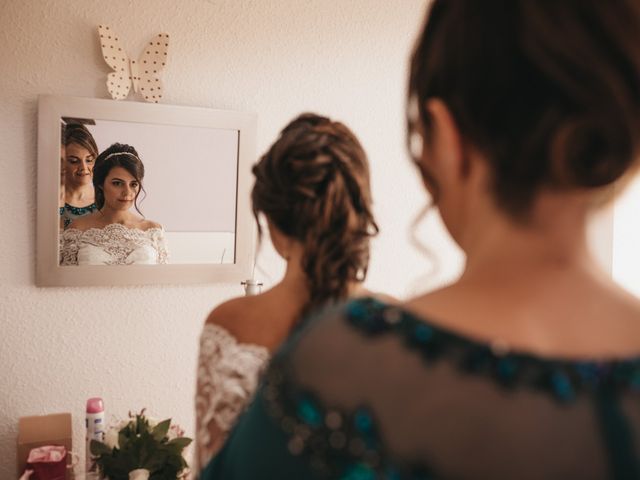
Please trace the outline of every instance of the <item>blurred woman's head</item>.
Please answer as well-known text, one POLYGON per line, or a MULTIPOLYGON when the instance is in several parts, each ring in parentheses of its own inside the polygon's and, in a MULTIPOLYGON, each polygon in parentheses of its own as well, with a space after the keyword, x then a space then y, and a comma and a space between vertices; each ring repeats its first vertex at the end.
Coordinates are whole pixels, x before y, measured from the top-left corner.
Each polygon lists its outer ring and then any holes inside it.
POLYGON ((92 181, 92 174, 95 161, 98 155, 98 149, 95 141, 92 135, 84 125, 71 123, 64 126, 63 133, 62 146, 64 150, 64 167, 66 184, 76 188, 85 185, 90 185, 92 181))
MULTIPOLYGON (((310 296, 307 308, 319 306, 326 302, 341 300, 347 296, 349 285, 365 278, 369 259, 369 240, 378 230, 372 214, 368 164, 365 152, 354 134, 343 124, 318 115, 307 113, 298 117, 285 127, 277 140, 253 168, 255 182, 252 193, 253 210, 257 220, 260 213, 264 214, 272 231, 298 243, 303 251, 301 266, 307 278, 310 296)), ((276 237, 275 247, 285 259, 288 253, 278 246, 276 237)))
POLYGON ((409 145, 436 204, 454 205, 444 197, 458 194, 447 186, 438 163, 447 161, 437 142, 447 130, 455 150, 446 152, 459 159, 455 167, 464 177, 469 153, 477 154, 487 172, 487 189, 496 206, 513 220, 525 221, 540 191, 583 193, 596 202, 610 195, 612 184, 626 178, 637 166, 640 147, 640 3, 634 0, 573 0, 541 1, 519 0, 433 0, 423 32, 416 45, 411 62, 408 96, 408 117, 409 145))
POLYGON ((98 156, 93 173, 93 180, 96 204, 100 211, 104 207, 114 210, 129 210, 133 205, 140 214, 137 202, 138 196, 143 189, 142 182, 144 175, 144 166, 137 152, 133 146, 118 143, 114 143, 98 156))

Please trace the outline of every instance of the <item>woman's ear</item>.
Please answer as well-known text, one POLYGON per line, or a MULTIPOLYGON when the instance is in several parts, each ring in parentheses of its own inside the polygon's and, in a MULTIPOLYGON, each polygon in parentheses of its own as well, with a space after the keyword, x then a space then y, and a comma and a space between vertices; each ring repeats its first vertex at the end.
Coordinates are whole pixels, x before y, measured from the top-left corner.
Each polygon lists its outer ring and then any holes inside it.
POLYGON ((266 219, 270 238, 275 250, 281 257, 287 261, 291 259, 291 239, 283 233, 267 218, 266 219))
POLYGON ((425 147, 421 160, 422 166, 426 171, 431 171, 441 181, 458 180, 467 176, 469 172, 469 164, 465 154, 461 136, 454 118, 448 107, 442 100, 435 98, 427 101, 426 107, 431 123, 429 140, 425 147))

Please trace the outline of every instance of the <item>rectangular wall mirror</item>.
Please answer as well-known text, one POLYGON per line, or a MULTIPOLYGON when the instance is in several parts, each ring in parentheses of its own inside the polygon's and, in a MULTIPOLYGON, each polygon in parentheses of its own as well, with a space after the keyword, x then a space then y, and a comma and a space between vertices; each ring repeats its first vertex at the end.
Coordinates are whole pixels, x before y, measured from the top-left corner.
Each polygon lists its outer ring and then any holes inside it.
POLYGON ((37 283, 42 286, 123 285, 162 283, 176 284, 242 280, 249 277, 253 260, 254 231, 249 202, 250 167, 255 160, 256 117, 252 113, 62 96, 41 96, 39 100, 38 133, 38 196, 37 283))

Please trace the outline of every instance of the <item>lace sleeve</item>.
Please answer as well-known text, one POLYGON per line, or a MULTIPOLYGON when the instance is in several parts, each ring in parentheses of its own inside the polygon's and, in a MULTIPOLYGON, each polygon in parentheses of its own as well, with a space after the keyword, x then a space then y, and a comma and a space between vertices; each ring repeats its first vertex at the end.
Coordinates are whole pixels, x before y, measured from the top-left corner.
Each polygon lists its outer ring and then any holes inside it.
POLYGON ((61 266, 78 265, 78 253, 80 238, 83 232, 76 229, 69 229, 60 234, 60 257, 59 262, 61 266))
POLYGON ((154 239, 155 247, 158 253, 157 262, 159 264, 168 264, 169 253, 168 251, 166 239, 164 233, 164 229, 160 228, 154 235, 154 239))
POLYGON ((247 405, 257 389, 258 379, 270 357, 267 348, 256 345, 239 343, 226 329, 214 324, 206 324, 201 335, 197 375, 196 412, 197 417, 196 432, 196 463, 201 466, 205 465, 222 445, 237 418, 247 405))

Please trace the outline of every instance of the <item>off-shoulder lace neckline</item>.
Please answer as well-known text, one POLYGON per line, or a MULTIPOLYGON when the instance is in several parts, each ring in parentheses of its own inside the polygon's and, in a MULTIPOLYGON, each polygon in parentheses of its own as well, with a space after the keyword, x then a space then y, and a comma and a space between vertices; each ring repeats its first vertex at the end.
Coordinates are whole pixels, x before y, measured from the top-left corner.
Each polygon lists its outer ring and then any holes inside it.
POLYGON ((204 327, 204 331, 212 330, 215 331, 223 336, 236 346, 244 348, 248 348, 263 351, 268 355, 271 356, 271 354, 266 346, 248 342, 244 342, 240 341, 228 330, 218 324, 212 323, 206 323, 204 327))
POLYGON ((83 230, 78 229, 73 227, 66 229, 65 232, 78 232, 82 233, 89 232, 93 231, 102 232, 109 230, 119 230, 117 229, 147 234, 157 232, 163 232, 165 228, 161 227, 153 227, 146 229, 137 228, 135 227, 131 228, 119 223, 113 223, 100 228, 101 227, 93 227, 83 230))

